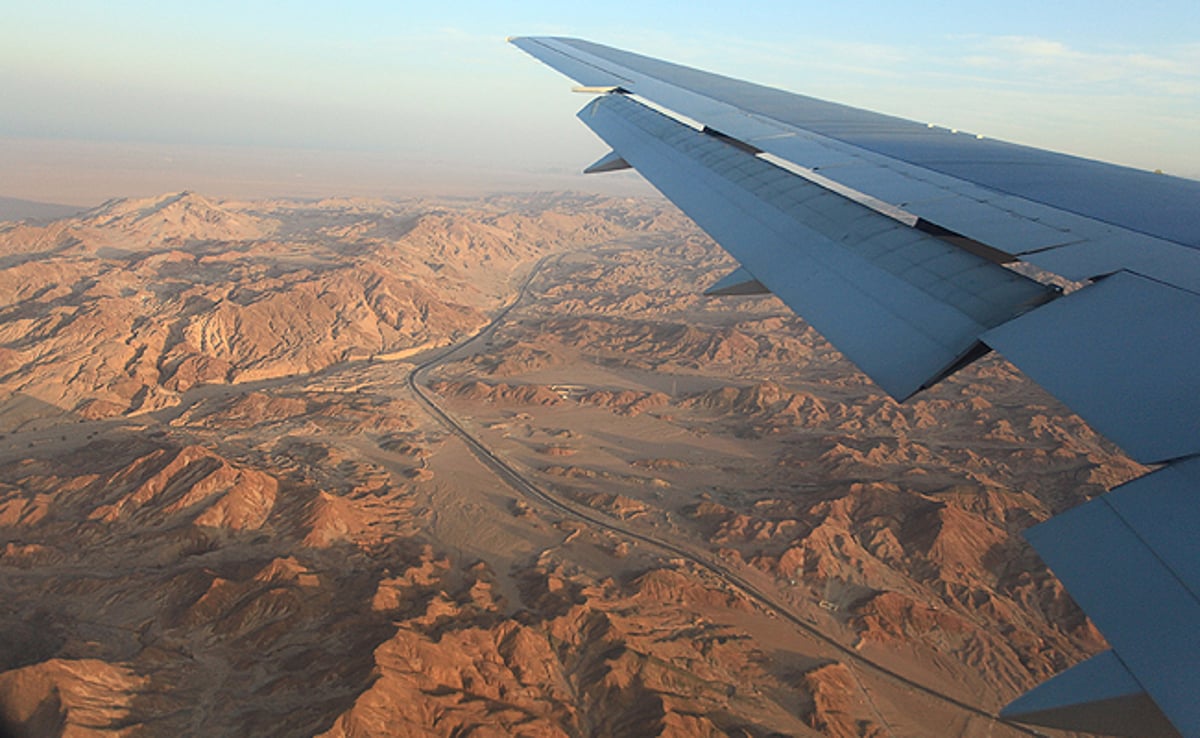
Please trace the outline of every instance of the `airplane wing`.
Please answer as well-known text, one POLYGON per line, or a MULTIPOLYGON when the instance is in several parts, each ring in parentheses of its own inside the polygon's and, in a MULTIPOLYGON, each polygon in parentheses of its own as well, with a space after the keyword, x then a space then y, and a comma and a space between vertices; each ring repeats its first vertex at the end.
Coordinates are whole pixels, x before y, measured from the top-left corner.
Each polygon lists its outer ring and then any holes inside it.
POLYGON ((903 400, 995 348, 1138 461, 1162 468, 1032 529, 1026 535, 1108 639, 1112 649, 1060 675, 1007 706, 1001 716, 1019 722, 1118 735, 1200 735, 1200 578, 1200 509, 1192 497, 1200 488, 1200 182, 1035 149, 800 96, 573 38, 525 37, 509 41, 596 94, 578 117, 613 149, 587 172, 635 168, 740 262, 741 267, 708 290, 715 295, 773 291, 893 397, 903 400), (1021 261, 1085 286, 1068 294, 1008 267, 1021 261))

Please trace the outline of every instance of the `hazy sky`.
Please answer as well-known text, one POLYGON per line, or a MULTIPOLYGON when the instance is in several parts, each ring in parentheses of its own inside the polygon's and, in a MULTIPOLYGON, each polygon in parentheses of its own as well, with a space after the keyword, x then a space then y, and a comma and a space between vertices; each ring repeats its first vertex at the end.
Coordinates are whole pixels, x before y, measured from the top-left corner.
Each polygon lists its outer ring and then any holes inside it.
POLYGON ((352 2, 66 2, 8 3, 0 36, 0 195, 77 202, 186 186, 224 196, 269 189, 391 194, 400 180, 415 188, 440 171, 439 187, 452 188, 457 180, 492 186, 511 174, 548 174, 547 182, 581 182, 568 175, 605 152, 604 145, 572 117, 587 99, 569 92, 570 82, 503 41, 506 36, 547 34, 576 36, 804 93, 996 137, 1200 178, 1200 2, 1007 0, 912 3, 623 2, 352 2))

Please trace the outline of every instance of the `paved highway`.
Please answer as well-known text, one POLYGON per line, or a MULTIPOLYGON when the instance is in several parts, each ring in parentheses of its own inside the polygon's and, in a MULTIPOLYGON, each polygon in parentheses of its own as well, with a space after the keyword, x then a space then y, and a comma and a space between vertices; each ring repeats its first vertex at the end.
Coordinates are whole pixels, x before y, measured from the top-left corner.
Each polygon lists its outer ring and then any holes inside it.
MULTIPOLYGON (((536 484, 470 433, 436 402, 434 393, 425 386, 424 378, 430 370, 469 348, 492 333, 525 298, 533 281, 555 257, 550 256, 540 259, 522 284, 517 295, 492 321, 472 336, 416 366, 408 375, 407 382, 415 398, 444 427, 462 440, 473 454, 508 485, 523 496, 570 517, 682 558, 708 571, 751 600, 789 622, 838 652, 847 660, 908 688, 1015 732, 1032 736, 1045 736, 1040 732, 1002 721, 991 713, 952 696, 912 680, 866 657, 816 628, 786 604, 773 597, 717 559, 691 549, 685 545, 637 531, 617 520, 559 497, 536 484)), ((863 685, 864 695, 871 699, 863 685)))

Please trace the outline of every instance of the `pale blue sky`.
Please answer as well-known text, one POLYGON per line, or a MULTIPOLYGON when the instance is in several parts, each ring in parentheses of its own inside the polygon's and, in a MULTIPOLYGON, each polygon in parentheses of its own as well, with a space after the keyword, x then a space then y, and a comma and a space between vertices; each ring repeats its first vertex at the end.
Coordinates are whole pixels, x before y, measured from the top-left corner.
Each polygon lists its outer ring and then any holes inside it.
MULTIPOLYGON (((917 3, 598 2, 594 3, 370 2, 319 4, 288 2, 65 2, 9 3, 0 26, 0 132, 8 151, 23 141, 54 141, 346 151, 348 160, 365 155, 440 164, 468 177, 472 167, 540 172, 573 170, 603 153, 603 146, 572 117, 586 99, 568 92, 571 83, 504 42, 505 35, 572 35, 817 96, 1010 140, 1191 176, 1200 176, 1200 3, 1190 0, 1134 3, 1006 0, 917 3)), ((0 157, 0 194, 19 195, 3 184, 5 160, 0 157)))

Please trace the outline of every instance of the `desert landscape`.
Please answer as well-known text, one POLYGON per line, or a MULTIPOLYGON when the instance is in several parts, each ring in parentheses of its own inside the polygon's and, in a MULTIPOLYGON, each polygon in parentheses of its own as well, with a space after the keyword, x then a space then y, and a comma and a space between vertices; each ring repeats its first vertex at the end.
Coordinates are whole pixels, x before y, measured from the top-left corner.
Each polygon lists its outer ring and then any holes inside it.
POLYGON ((1021 537, 1021 531, 1145 471, 993 354, 902 405, 894 403, 774 297, 703 297, 701 293, 736 264, 664 200, 565 194, 449 198, 224 201, 186 192, 111 202, 58 221, 0 221, 0 735, 23 736, 1009 736, 1042 734, 992 717, 1009 699, 1104 647, 1103 639, 1021 537))

